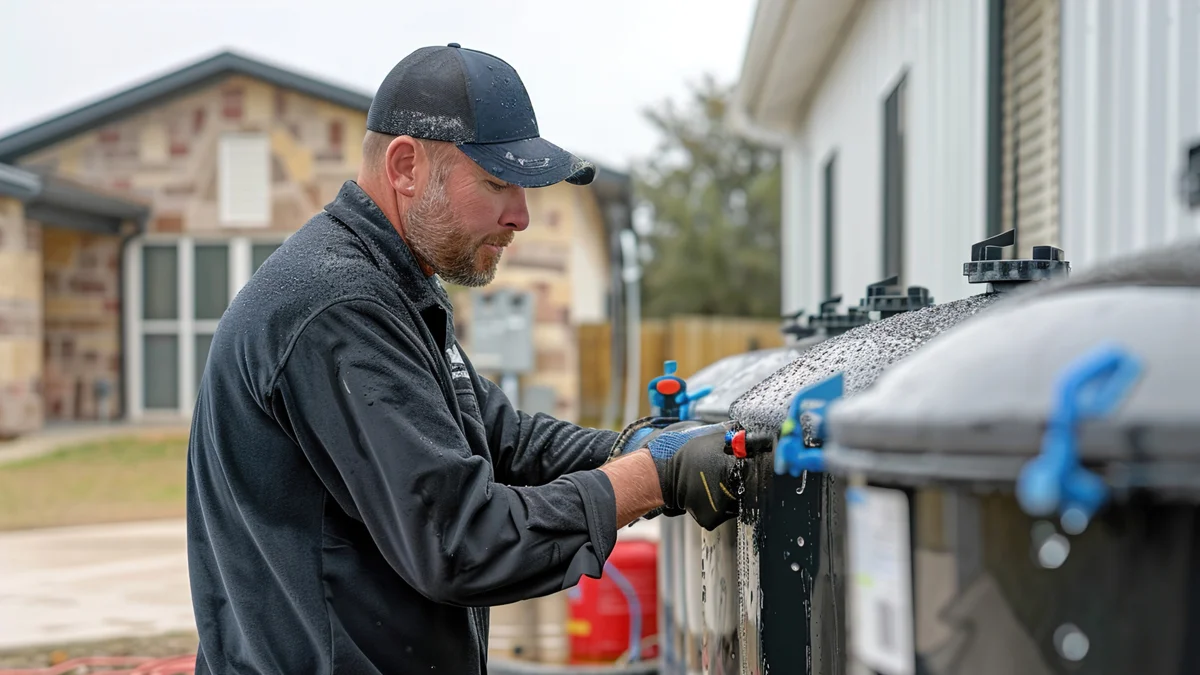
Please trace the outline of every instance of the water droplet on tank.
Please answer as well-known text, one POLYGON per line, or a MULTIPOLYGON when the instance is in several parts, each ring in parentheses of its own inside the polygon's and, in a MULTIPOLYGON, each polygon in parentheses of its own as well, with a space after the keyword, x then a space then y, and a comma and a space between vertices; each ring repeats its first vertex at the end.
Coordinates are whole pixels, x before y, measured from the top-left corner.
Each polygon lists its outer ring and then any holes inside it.
POLYGON ((744 484, 740 484, 738 487, 737 492, 739 495, 744 494, 745 490, 745 488, 744 484))
POLYGON ((1039 544, 1046 539, 1057 532, 1054 524, 1045 520, 1039 520, 1031 527, 1031 538, 1035 545, 1039 544))
POLYGON ((805 546, 805 541, 803 537, 802 536, 797 538, 797 545, 801 547, 805 546))
POLYGON ((1066 537, 1056 533, 1046 538, 1038 547, 1037 556, 1039 564, 1045 569, 1058 569, 1066 560, 1070 550, 1070 544, 1066 537))
POLYGON ((1060 626, 1055 630, 1054 639, 1055 647, 1061 657, 1069 661, 1076 662, 1081 661, 1088 653, 1090 646, 1090 642, 1086 635, 1074 624, 1068 623, 1060 626))
POLYGON ((1061 523, 1063 530, 1069 534, 1076 535, 1081 534, 1086 528, 1089 522, 1088 518, 1083 511, 1077 508, 1069 508, 1063 514, 1061 518, 1061 523))
POLYGON ((800 570, 800 564, 796 562, 792 562, 790 566, 792 570, 792 571, 797 572, 800 570))

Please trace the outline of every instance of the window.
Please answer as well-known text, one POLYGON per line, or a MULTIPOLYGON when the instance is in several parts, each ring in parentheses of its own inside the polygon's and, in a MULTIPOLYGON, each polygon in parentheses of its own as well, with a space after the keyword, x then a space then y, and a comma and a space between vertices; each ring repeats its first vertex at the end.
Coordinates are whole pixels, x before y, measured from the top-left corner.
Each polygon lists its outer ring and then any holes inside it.
POLYGON ((883 158, 884 174, 883 197, 883 236, 882 277, 899 276, 903 282, 904 241, 905 143, 905 80, 903 76, 884 102, 883 158))
POLYGON ((131 244, 129 254, 131 264, 126 272, 126 297, 131 299, 125 318, 128 336, 125 378, 129 389, 127 405, 132 419, 156 414, 173 416, 190 414, 204 372, 213 338, 221 319, 236 293, 281 242, 235 237, 215 240, 184 237, 152 236, 131 244))
POLYGON ((252 226, 266 226, 270 221, 271 193, 270 147, 269 136, 261 133, 232 133, 221 136, 219 150, 219 210, 221 223, 229 225, 252 226))
POLYGON ((267 244, 259 244, 257 243, 252 246, 252 259, 251 268, 253 274, 280 245, 275 243, 267 244))
POLYGON ((831 298, 834 294, 835 264, 836 192, 836 162, 837 156, 835 151, 825 163, 823 173, 823 230, 824 270, 823 299, 831 298))

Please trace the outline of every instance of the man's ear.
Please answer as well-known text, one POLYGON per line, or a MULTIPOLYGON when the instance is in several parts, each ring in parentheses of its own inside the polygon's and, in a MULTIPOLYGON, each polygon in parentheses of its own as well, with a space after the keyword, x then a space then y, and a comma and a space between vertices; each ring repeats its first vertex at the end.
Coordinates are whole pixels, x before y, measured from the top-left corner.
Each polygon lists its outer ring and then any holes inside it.
POLYGON ((416 188, 416 168, 418 161, 418 156, 422 151, 415 139, 409 136, 399 136, 391 141, 387 149, 385 161, 388 182, 398 193, 409 196, 414 196, 416 188))

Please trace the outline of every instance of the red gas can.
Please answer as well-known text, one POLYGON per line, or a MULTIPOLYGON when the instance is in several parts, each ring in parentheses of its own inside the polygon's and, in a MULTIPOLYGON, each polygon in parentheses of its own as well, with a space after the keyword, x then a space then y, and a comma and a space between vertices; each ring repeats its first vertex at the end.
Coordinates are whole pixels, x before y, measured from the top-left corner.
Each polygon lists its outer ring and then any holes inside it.
POLYGON ((571 663, 612 663, 630 650, 632 609, 625 593, 633 591, 641 620, 641 659, 652 659, 658 655, 657 645, 645 639, 657 634, 657 542, 628 540, 617 542, 600 579, 582 578, 579 584, 568 592, 569 613, 567 631, 570 637, 571 663))

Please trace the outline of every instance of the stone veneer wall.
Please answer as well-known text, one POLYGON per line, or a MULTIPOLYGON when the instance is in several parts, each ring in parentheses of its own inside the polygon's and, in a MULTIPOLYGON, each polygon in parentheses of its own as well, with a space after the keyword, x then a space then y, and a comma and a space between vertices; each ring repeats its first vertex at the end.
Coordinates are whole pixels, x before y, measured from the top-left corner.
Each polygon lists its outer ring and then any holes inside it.
MULTIPOLYGON (((22 159, 21 166, 55 171, 69 178, 104 189, 126 191, 151 202, 153 212, 147 228, 156 235, 187 234, 216 237, 261 233, 267 237, 294 231, 332 199, 343 182, 357 174, 365 125, 365 112, 344 108, 243 76, 233 77, 69 139, 22 159), (272 176, 272 219, 267 227, 227 227, 218 222, 217 174, 219 138, 223 132, 262 131, 270 136, 272 176)), ((588 188, 563 184, 527 191, 532 225, 518 236, 503 260, 494 285, 529 289, 537 299, 535 342, 537 372, 523 378, 523 385, 551 388, 555 394, 552 412, 569 421, 577 418, 579 385, 577 343, 571 316, 572 288, 572 237, 587 228, 603 228, 588 188)), ((455 303, 465 344, 470 348, 466 297, 455 303)), ((83 400, 83 409, 88 409, 87 395, 58 397, 64 410, 83 400)), ((56 351, 51 358, 58 365, 64 361, 56 351)), ((608 284, 602 281, 598 292, 603 293, 608 284)))
POLYGON ((243 76, 231 76, 222 81, 90 131, 30 155, 19 162, 24 167, 52 170, 66 177, 107 190, 126 191, 151 202, 153 213, 147 230, 160 234, 199 234, 215 236, 294 231, 333 198, 344 181, 356 175, 361 155, 361 143, 365 130, 365 114, 243 76), (218 175, 220 136, 229 133, 261 132, 269 136, 271 152, 271 222, 266 226, 225 226, 219 220, 218 175))
POLYGON ((47 420, 110 420, 122 415, 121 392, 120 238, 45 227, 43 231, 44 327, 44 406, 47 420))
POLYGON ((36 224, 25 222, 23 206, 14 199, 0 198, 0 437, 9 437, 41 428, 43 415, 41 393, 41 329, 42 325, 41 238, 36 224))

